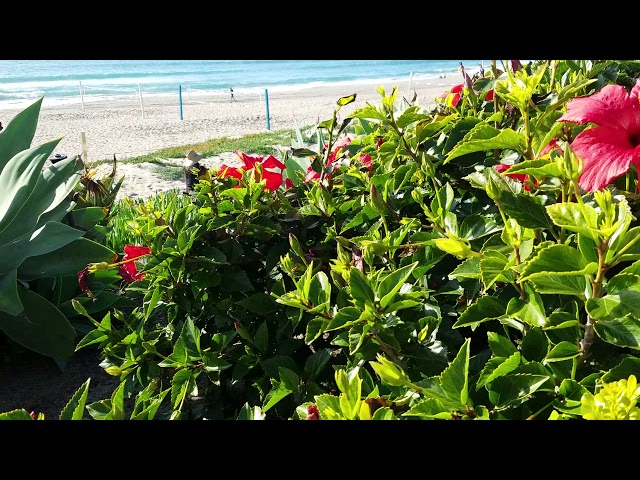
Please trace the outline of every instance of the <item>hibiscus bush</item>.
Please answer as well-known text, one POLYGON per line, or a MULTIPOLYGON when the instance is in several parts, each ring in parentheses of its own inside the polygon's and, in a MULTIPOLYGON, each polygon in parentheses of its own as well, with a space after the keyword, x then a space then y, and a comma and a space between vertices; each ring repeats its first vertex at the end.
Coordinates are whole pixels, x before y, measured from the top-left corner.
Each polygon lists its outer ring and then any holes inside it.
POLYGON ((242 167, 223 166, 196 185, 190 204, 140 209, 134 224, 141 241, 136 251, 116 263, 91 263, 81 278, 130 266, 124 290, 140 294, 140 303, 129 313, 114 309, 98 319, 77 299, 73 305, 93 326, 76 348, 98 348, 104 369, 122 382, 111 398, 86 406, 94 418, 253 419, 555 419, 636 418, 636 379, 640 373, 640 227, 637 220, 640 66, 638 61, 493 61, 489 69, 471 77, 461 68, 461 84, 435 99, 435 109, 399 101, 396 88, 379 88, 380 100, 341 116, 341 108, 355 100, 355 95, 339 98, 332 117, 316 125, 324 141, 317 150, 296 148, 278 158, 236 151, 242 167))

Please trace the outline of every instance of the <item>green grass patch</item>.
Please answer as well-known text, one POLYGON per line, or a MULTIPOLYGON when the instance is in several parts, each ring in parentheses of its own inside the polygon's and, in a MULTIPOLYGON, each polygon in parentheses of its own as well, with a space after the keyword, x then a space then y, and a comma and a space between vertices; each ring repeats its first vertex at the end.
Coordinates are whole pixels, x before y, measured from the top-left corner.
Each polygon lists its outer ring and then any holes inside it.
POLYGON ((164 165, 155 165, 151 168, 151 172, 162 180, 167 181, 177 181, 184 180, 184 174, 182 166, 164 165))
MULTIPOLYGON (((184 158, 187 152, 192 149, 207 157, 237 150, 256 155, 264 155, 277 154, 274 144, 291 145, 297 138, 295 129, 281 130, 255 134, 248 134, 237 138, 225 137, 217 138, 199 143, 167 148, 146 155, 117 160, 122 163, 133 164, 146 162, 160 164, 167 158, 184 158)), ((112 158, 91 162, 91 167, 112 162, 112 158)), ((307 130, 313 127, 305 127, 303 131, 307 130)))

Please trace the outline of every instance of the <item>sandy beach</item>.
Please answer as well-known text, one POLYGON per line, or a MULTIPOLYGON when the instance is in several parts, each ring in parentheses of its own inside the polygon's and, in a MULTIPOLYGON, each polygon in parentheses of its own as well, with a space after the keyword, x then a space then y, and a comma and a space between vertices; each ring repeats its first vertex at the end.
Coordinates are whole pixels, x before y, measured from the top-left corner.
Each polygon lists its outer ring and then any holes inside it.
MULTIPOLYGON (((182 106, 179 95, 142 95, 142 102, 138 96, 122 100, 105 102, 82 101, 79 95, 77 104, 49 105, 45 96, 41 110, 37 129, 32 145, 37 145, 59 138, 60 142, 55 152, 70 156, 84 153, 83 136, 86 147, 85 161, 89 163, 115 157, 120 160, 147 154, 166 148, 200 143, 214 138, 237 137, 247 134, 302 127, 330 119, 337 101, 341 97, 356 93, 356 101, 340 109, 341 119, 355 109, 365 106, 367 102, 377 105, 381 98, 376 84, 352 84, 347 86, 327 86, 288 91, 267 92, 267 98, 263 95, 235 93, 235 102, 226 94, 182 94, 182 106), (267 104, 270 118, 267 122, 267 104)), ((154 175, 153 164, 130 165, 118 163, 118 176, 125 176, 120 196, 145 196, 169 189, 183 187, 183 182, 167 182, 154 175)), ((462 80, 456 76, 412 82, 410 91, 409 80, 397 84, 399 95, 409 99, 416 93, 418 105, 432 108, 435 98, 462 80)), ((5 126, 21 109, 0 109, 0 121, 5 126)), ((208 167, 230 159, 229 155, 204 160, 208 167)), ((394 85, 382 85, 388 93, 394 85)), ((167 159, 172 163, 179 164, 179 160, 167 159)))

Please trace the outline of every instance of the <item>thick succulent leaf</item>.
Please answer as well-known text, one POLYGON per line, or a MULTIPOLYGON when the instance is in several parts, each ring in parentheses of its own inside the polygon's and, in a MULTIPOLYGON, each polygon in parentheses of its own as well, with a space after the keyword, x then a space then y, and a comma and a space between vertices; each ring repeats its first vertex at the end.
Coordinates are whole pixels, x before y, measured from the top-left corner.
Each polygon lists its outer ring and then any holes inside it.
POLYGON ((64 201, 80 179, 79 171, 82 167, 81 163, 70 159, 57 163, 44 170, 38 179, 34 192, 27 200, 14 219, 1 234, 2 242, 6 243, 11 240, 19 238, 29 232, 36 230, 43 213, 54 210, 60 203, 64 201))
POLYGON ((109 248, 91 240, 84 238, 79 238, 56 250, 43 255, 36 256, 25 259, 18 269, 18 278, 27 281, 38 278, 62 276, 73 276, 86 267, 90 263, 105 262, 109 262, 117 258, 117 254, 109 248))
POLYGON ((9 121, 0 132, 0 171, 2 171, 9 160, 20 152, 29 149, 37 128, 37 125, 43 97, 41 97, 31 105, 20 112, 9 121))
POLYGON ((19 267, 26 258, 44 255, 60 248, 68 244, 81 237, 85 232, 75 229, 64 224, 56 222, 50 222, 31 234, 24 235, 23 237, 5 245, 0 246, 0 274, 6 273, 19 267))
POLYGON ((3 233, 18 214, 34 191, 41 174, 43 166, 59 142, 59 139, 19 153, 9 160, 0 174, 0 190, 2 194, 0 198, 0 244, 4 242, 3 233))
POLYGON ((36 229, 42 227, 46 223, 50 221, 59 222, 70 212, 75 208, 76 202, 69 200, 64 200, 54 208, 46 212, 41 215, 36 226, 36 229))
POLYGON ((11 315, 19 315, 24 309, 18 294, 17 285, 17 273, 15 269, 5 274, 0 274, 0 312, 4 312, 11 315))
POLYGON ((55 359, 66 360, 73 354, 75 347, 76 331, 65 316, 52 304, 47 300, 33 291, 18 287, 18 293, 25 310, 16 317, 0 311, 0 329, 15 342, 33 351, 55 359))

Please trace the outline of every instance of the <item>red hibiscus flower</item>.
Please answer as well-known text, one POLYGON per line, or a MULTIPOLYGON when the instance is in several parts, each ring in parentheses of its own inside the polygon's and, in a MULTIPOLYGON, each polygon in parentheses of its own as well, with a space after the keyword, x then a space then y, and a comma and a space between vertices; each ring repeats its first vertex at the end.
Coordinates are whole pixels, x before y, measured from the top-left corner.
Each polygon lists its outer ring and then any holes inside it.
POLYGON ((447 91, 442 94, 440 98, 445 98, 445 99, 449 97, 449 95, 453 95, 451 102, 452 106, 457 106, 460 101, 461 97, 461 93, 463 89, 465 83, 461 83, 452 87, 451 90, 447 91))
POLYGON ((95 297, 88 287, 89 267, 86 267, 77 274, 78 278, 78 283, 80 288, 85 294, 91 298, 95 298, 95 297))
POLYGON ((242 171, 255 170, 258 181, 265 180, 265 189, 269 191, 273 191, 277 189, 281 186, 283 177, 281 172, 286 168, 284 164, 272 155, 266 157, 260 156, 250 156, 243 152, 237 150, 233 152, 240 158, 240 160, 244 166, 237 168, 228 166, 224 163, 220 168, 220 176, 223 178, 230 177, 242 179, 242 171), (272 171, 268 169, 279 169, 279 171, 272 171))
POLYGON ((567 106, 567 112, 557 120, 563 122, 572 122, 581 124, 592 123, 596 125, 579 133, 571 144, 573 151, 583 159, 583 168, 579 181, 580 187, 587 191, 595 191, 605 188, 615 179, 627 173, 633 164, 640 170, 640 106, 638 96, 640 92, 640 80, 638 80, 629 94, 622 85, 607 85, 598 92, 590 96, 572 99, 567 106))
MULTIPOLYGON (((513 179, 518 181, 523 184, 526 191, 530 191, 530 186, 527 182, 530 178, 528 174, 518 174, 516 173, 512 174, 506 173, 504 174, 513 179)), ((508 164, 500 163, 501 164, 494 165, 494 169, 498 172, 502 173, 508 170, 512 165, 508 164)), ((534 185, 537 185, 538 182, 534 179, 533 180, 534 185)))
POLYGON ((124 245, 124 254, 119 266, 118 267, 118 273, 126 283, 130 283, 144 279, 144 273, 138 272, 134 259, 151 254, 151 250, 146 246, 124 245))
POLYGON ((372 159, 371 155, 367 154, 360 154, 358 158, 361 163, 370 171, 372 170, 372 159))
POLYGON ((306 420, 320 420, 319 411, 316 405, 309 405, 307 408, 307 413, 306 420))
MULTIPOLYGON (((342 148, 346 146, 351 142, 351 137, 346 136, 335 144, 333 151, 329 154, 327 162, 327 167, 333 164, 336 160, 342 153, 342 148)), ((313 170, 312 166, 309 166, 307 170, 307 174, 305 178, 305 183, 315 180, 320 180, 320 173, 313 170)), ((325 178, 329 178, 331 174, 325 174, 325 178)), ((325 144, 325 148, 329 147, 325 144)))

